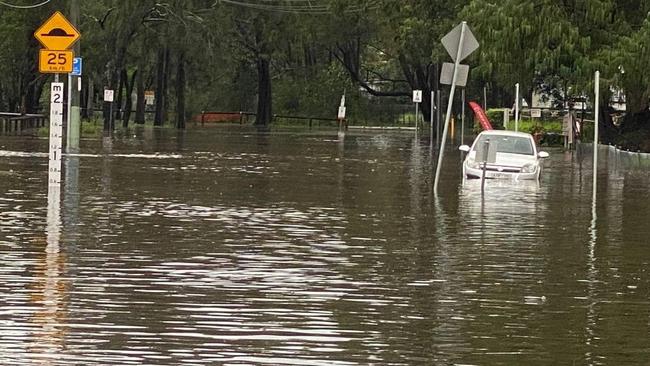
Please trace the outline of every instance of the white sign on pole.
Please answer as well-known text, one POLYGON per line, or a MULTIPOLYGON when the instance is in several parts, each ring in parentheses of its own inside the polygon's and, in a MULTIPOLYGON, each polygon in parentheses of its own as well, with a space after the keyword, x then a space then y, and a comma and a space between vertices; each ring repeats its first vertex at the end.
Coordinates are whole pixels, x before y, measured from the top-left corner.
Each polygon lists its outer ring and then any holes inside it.
POLYGON ((346 107, 344 106, 340 106, 338 110, 338 119, 345 119, 346 115, 346 107))
POLYGON ((542 114, 542 113, 541 109, 531 109, 531 118, 541 118, 542 114))
MULTIPOLYGON (((451 85, 454 72, 454 63, 443 63, 443 65, 440 77, 440 83, 444 85, 451 85)), ((466 87, 467 83, 469 71, 469 65, 458 64, 458 70, 456 86, 466 87)))
POLYGON ((460 62, 467 57, 477 49, 479 48, 479 44, 469 27, 465 26, 461 23, 445 36, 441 41, 444 47, 454 61, 460 62), (460 46, 461 34, 463 32, 463 42, 460 46), (461 49, 459 53, 459 45, 461 49), (456 58, 460 56, 458 60, 456 58))
POLYGON ((155 103, 155 92, 153 91, 145 91, 144 95, 145 99, 145 104, 148 105, 154 105, 155 103))
POLYGON ((113 102, 114 100, 114 90, 106 89, 104 91, 104 101, 107 102, 113 102))
POLYGON ((413 90, 413 102, 416 103, 421 103, 422 101, 422 90, 413 90))
POLYGON ((49 149, 48 182, 48 186, 60 186, 61 182, 61 162, 63 131, 63 117, 64 83, 55 82, 51 84, 50 122, 49 149))

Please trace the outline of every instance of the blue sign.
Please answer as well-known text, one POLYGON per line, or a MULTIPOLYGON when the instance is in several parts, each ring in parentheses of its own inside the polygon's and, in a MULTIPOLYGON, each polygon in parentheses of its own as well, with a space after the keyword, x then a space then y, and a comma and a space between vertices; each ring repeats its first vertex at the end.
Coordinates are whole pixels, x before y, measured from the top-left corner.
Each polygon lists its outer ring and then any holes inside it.
POLYGON ((82 58, 80 57, 75 57, 73 60, 73 69, 71 73, 71 75, 76 76, 81 76, 82 74, 82 63, 83 65, 82 58))

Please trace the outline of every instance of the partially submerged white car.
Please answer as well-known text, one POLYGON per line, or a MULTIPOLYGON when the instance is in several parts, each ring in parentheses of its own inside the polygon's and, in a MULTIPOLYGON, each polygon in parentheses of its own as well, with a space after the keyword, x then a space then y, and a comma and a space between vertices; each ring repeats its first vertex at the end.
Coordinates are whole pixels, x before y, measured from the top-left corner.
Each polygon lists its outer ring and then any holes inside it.
POLYGON ((485 178, 492 179, 538 180, 542 171, 541 160, 550 156, 547 152, 538 151, 532 135, 526 133, 497 130, 489 130, 480 133, 471 146, 464 145, 460 146, 460 150, 468 153, 463 164, 463 176, 469 179, 481 179, 485 169, 485 178))

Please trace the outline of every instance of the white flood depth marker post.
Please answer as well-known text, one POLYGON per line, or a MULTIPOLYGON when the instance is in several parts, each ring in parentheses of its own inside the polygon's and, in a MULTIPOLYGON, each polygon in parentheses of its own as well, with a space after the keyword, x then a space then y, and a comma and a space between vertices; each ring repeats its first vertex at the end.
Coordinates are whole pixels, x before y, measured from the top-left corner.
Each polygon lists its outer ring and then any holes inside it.
POLYGON ((48 186, 60 186, 61 182, 61 160, 63 133, 63 115, 64 83, 56 82, 51 83, 50 123, 49 148, 49 158, 48 181, 48 186))
POLYGON ((520 101, 520 97, 519 95, 520 91, 520 87, 519 83, 516 83, 515 88, 516 86, 516 92, 515 111, 515 131, 518 132, 519 122, 519 115, 520 101))
POLYGON ((593 202, 595 202, 597 194, 597 181, 598 159, 598 152, 599 130, 599 90, 600 72, 596 70, 595 77, 595 98, 594 109, 595 117, 594 126, 593 161, 593 202))
POLYGON ((443 130, 434 182, 434 195, 438 197, 438 186, 442 164, 444 157, 444 152, 452 110, 455 90, 457 82, 459 65, 461 61, 478 48, 478 43, 471 32, 467 27, 467 23, 464 21, 456 28, 460 28, 458 41, 456 45, 457 50, 448 46, 454 46, 448 42, 451 39, 455 39, 455 33, 459 32, 455 29, 443 38, 442 43, 454 59, 454 70, 451 85, 450 94, 448 100, 447 112, 445 116, 445 122, 443 130), (469 42, 465 43, 466 33, 469 33, 469 42), (455 55, 450 52, 450 48, 456 51, 455 55))

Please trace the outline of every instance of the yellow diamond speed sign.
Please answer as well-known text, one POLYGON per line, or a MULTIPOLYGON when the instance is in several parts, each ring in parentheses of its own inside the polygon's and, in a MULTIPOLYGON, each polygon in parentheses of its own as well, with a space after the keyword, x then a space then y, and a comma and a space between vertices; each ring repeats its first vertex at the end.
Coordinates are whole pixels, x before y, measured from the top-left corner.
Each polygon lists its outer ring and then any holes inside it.
POLYGON ((62 13, 57 11, 34 33, 34 35, 44 47, 50 50, 66 50, 72 46, 80 38, 80 34, 78 31, 65 17, 62 13))
POLYGON ((40 50, 39 57, 39 71, 42 73, 68 73, 72 72, 74 55, 73 51, 40 50))

